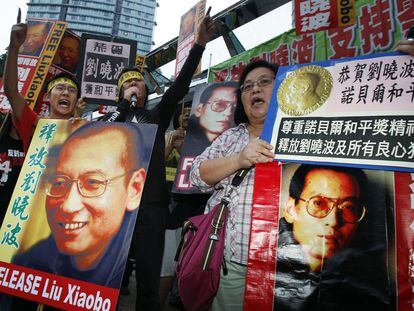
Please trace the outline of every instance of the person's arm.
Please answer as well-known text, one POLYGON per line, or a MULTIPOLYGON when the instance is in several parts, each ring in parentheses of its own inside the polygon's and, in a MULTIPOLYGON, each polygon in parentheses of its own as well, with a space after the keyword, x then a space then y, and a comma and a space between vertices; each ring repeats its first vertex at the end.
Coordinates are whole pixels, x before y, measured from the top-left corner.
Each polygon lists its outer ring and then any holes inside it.
POLYGON ((414 56, 414 40, 412 39, 405 39, 401 40, 397 43, 396 50, 407 53, 408 54, 412 56, 414 56))
POLYGON ((9 47, 8 48, 8 53, 5 65, 4 76, 4 90, 13 110, 13 114, 17 121, 21 120, 23 111, 25 106, 25 100, 23 96, 19 93, 18 88, 17 61, 19 49, 25 40, 27 32, 27 25, 23 23, 20 23, 13 26, 11 31, 9 47))
POLYGON ((100 120, 100 121, 113 122, 123 122, 125 121, 129 111, 130 111, 130 104, 128 100, 124 99, 122 99, 118 104, 115 112, 104 115, 100 120))
POLYGON ((238 153, 220 158, 205 160, 200 164, 199 169, 200 178, 208 185, 213 185, 241 169, 245 168, 249 168, 257 163, 265 163, 272 162, 274 158, 273 147, 264 141, 256 139, 257 140, 250 141, 248 145, 239 153, 238 153))
POLYGON ((162 124, 168 126, 176 108, 178 102, 183 99, 188 92, 191 80, 196 70, 204 52, 205 46, 214 35, 214 29, 213 22, 210 16, 206 15, 203 19, 198 28, 196 41, 187 58, 179 74, 169 89, 164 94, 158 107, 160 107, 162 124))

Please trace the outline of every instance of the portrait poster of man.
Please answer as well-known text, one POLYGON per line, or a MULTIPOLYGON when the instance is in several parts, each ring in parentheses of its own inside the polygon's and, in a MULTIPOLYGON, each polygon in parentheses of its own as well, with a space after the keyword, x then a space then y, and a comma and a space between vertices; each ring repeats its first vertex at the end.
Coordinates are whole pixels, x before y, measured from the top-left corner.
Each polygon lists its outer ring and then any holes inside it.
POLYGON ((69 30, 66 30, 62 39, 59 45, 58 52, 57 52, 53 61, 53 65, 58 66, 59 68, 72 74, 76 74, 76 71, 79 58, 80 42, 80 38, 73 32, 69 30))
POLYGON ((407 173, 397 173, 385 171, 333 166, 302 164, 282 164, 274 162, 270 165, 260 165, 256 168, 249 255, 244 310, 393 310, 408 310, 414 297, 410 289, 414 280, 409 272, 411 268, 413 233, 409 226, 414 220, 414 213, 410 210, 413 178, 407 173), (394 226, 400 228, 396 236, 394 226))
POLYGON ((121 72, 126 67, 135 65, 137 42, 132 40, 107 37, 88 34, 82 34, 81 41, 81 45, 79 55, 79 66, 77 71, 81 78, 81 96, 87 98, 89 103, 108 105, 116 105, 118 92, 117 87, 117 80, 121 72))
MULTIPOLYGON (((197 28, 205 14, 206 0, 201 0, 184 14, 181 18, 177 47, 176 60, 175 73, 174 77, 177 77, 183 65, 189 54, 189 52, 193 45, 196 39, 197 28)), ((195 74, 199 73, 201 69, 200 65, 195 74)))
POLYGON ((41 119, 35 133, 0 232, 0 291, 9 295, 1 297, 2 308, 20 309, 21 298, 64 309, 89 310, 115 310, 123 273, 136 220, 154 140, 156 126, 147 124, 117 123, 53 120, 41 119))
MULTIPOLYGON (((64 33, 67 23, 60 21, 53 21, 37 19, 30 19, 26 22, 28 26, 26 39, 20 49, 17 62, 18 70, 18 87, 19 91, 25 98, 27 103, 31 109, 34 109, 40 94, 49 69, 64 33)), ((0 81, 0 110, 6 111, 11 109, 10 104, 4 92, 3 81, 0 81)))
POLYGON ((192 107, 185 138, 177 171, 174 184, 173 192, 190 193, 197 193, 198 191, 189 185, 188 181, 191 164, 195 157, 200 154, 220 135, 228 129, 235 126, 234 121, 234 112, 237 100, 236 95, 237 82, 212 83, 201 86, 195 92, 192 107))
POLYGON ((38 57, 41 53, 49 35, 51 27, 54 24, 51 22, 39 20, 28 20, 27 25, 27 32, 26 39, 20 49, 18 54, 29 56, 36 56, 38 57))
POLYGON ((276 78, 274 90, 262 136, 274 146, 275 158, 281 161, 314 162, 379 169, 412 171, 414 167, 414 145, 412 139, 414 132, 414 89, 412 84, 414 63, 412 57, 398 52, 393 52, 349 59, 345 61, 332 61, 281 67, 276 78))

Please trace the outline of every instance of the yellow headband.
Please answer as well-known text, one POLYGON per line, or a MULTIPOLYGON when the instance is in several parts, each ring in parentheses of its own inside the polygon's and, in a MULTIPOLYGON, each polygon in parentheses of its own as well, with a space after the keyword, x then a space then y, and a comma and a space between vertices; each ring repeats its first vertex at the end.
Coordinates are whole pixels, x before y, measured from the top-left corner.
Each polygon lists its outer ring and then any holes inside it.
POLYGON ((122 86, 125 82, 134 78, 138 79, 140 81, 144 80, 142 74, 137 71, 127 71, 120 76, 117 86, 118 86, 118 90, 120 91, 122 86))
POLYGON ((76 84, 70 79, 63 77, 56 79, 50 82, 47 87, 47 93, 49 93, 56 85, 61 83, 65 83, 77 89, 78 89, 76 84))

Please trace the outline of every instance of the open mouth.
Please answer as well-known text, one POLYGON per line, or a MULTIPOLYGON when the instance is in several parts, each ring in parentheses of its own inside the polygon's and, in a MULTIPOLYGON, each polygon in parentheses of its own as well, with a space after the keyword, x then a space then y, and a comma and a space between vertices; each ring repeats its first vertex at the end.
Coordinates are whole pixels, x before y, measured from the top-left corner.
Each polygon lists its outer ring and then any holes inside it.
POLYGON ((60 228, 61 227, 65 230, 75 230, 83 228, 85 225, 86 227, 87 222, 72 222, 68 223, 66 222, 64 223, 63 222, 59 223, 60 228))
POLYGON ((70 102, 67 100, 60 100, 58 103, 58 105, 63 107, 65 108, 69 108, 70 106, 70 102))
POLYGON ((253 98, 251 102, 252 102, 252 106, 255 107, 255 106, 259 106, 265 103, 265 102, 262 98, 258 97, 254 98, 253 98))

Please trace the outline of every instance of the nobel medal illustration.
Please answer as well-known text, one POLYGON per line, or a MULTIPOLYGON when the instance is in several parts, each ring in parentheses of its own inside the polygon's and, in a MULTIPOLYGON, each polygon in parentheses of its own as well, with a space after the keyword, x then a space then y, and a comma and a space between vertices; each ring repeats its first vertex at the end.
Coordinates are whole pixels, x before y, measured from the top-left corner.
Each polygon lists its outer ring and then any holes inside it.
POLYGON ((287 75, 280 86, 277 93, 277 97, 279 108, 285 113, 292 116, 301 116, 309 114, 323 105, 329 96, 333 85, 333 80, 330 72, 326 69, 320 66, 310 65, 298 69, 287 75))

